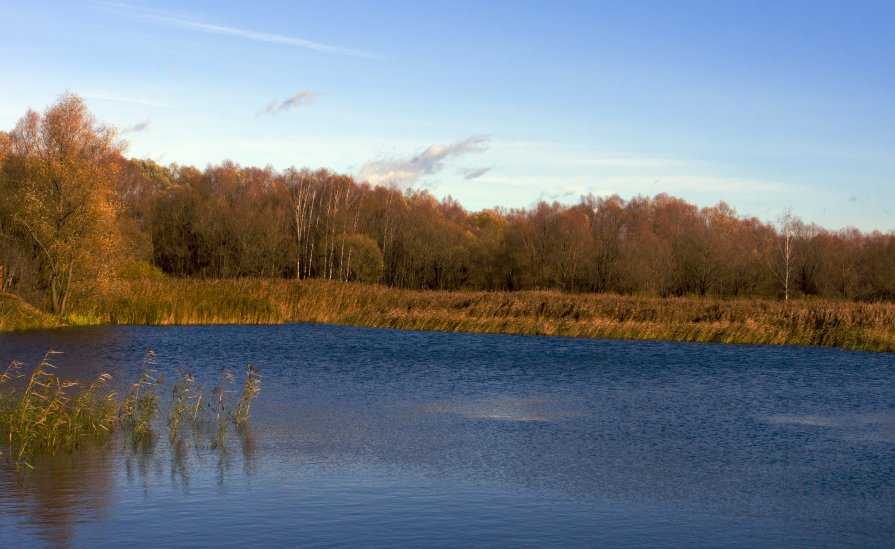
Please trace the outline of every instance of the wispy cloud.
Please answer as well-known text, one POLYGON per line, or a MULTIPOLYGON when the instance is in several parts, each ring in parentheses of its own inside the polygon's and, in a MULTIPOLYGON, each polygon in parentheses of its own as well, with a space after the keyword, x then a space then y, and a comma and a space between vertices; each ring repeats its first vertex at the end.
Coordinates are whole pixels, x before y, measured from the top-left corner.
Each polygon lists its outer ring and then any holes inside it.
POLYGON ((136 124, 122 129, 120 134, 126 134, 140 132, 144 131, 151 126, 151 119, 147 119, 144 121, 136 124))
POLYGON ((249 40, 301 48, 327 54, 349 56, 376 59, 382 59, 380 55, 365 51, 341 47, 317 42, 297 37, 256 31, 212 23, 182 16, 178 14, 149 10, 123 3, 106 2, 102 5, 119 12, 151 22, 166 26, 199 32, 229 36, 249 40))
POLYGON ((565 190, 548 193, 544 193, 541 198, 542 201, 545 197, 552 201, 562 201, 580 197, 586 193, 580 190, 576 189, 565 189, 565 190))
POLYGON ((102 91, 88 91, 82 93, 83 98, 96 100, 132 104, 151 107, 168 107, 168 105, 162 102, 144 97, 119 94, 102 91))
POLYGON ((482 152, 488 148, 490 138, 486 135, 474 135, 462 140, 447 145, 433 144, 420 153, 410 158, 402 159, 386 159, 369 161, 362 165, 358 173, 359 179, 363 180, 375 185, 392 184, 404 186, 413 185, 423 176, 434 174, 442 170, 450 158, 456 157, 472 153, 482 152))
POLYGON ((266 108, 261 110, 256 114, 267 114, 271 115, 276 113, 283 112, 313 102, 317 96, 315 92, 304 90, 296 93, 284 101, 271 101, 266 108))
POLYGON ((769 192, 782 193, 793 192, 797 189, 792 185, 781 181, 700 174, 668 174, 654 180, 647 185, 648 178, 634 176, 610 178, 602 180, 613 184, 621 191, 627 188, 643 189, 648 188, 655 192, 668 192, 672 194, 688 192, 721 193, 746 193, 769 192))
POLYGON ((806 192, 805 189, 780 181, 705 175, 670 175, 659 178, 648 176, 625 176, 595 177, 588 175, 575 175, 571 176, 555 175, 546 176, 534 175, 487 175, 482 178, 490 186, 503 186, 517 188, 520 192, 524 190, 540 190, 542 196, 552 199, 588 194, 603 195, 618 194, 624 197, 640 195, 652 196, 663 192, 693 200, 717 200, 742 196, 753 196, 757 192, 771 192, 778 196, 791 196, 806 192))
POLYGON ((583 166, 613 168, 658 168, 684 165, 686 163, 678 159, 643 157, 584 157, 577 160, 576 164, 583 166))
POLYGON ((538 163, 568 167, 573 166, 585 168, 610 169, 626 169, 685 168, 692 167, 695 162, 691 159, 649 155, 645 155, 635 151, 614 150, 571 143, 548 141, 533 141, 503 140, 494 142, 495 152, 499 150, 531 160, 538 163))
POLYGON ((465 180, 471 180, 479 178, 484 175, 491 171, 492 167, 481 167, 479 168, 466 168, 459 171, 460 174, 463 175, 465 180))

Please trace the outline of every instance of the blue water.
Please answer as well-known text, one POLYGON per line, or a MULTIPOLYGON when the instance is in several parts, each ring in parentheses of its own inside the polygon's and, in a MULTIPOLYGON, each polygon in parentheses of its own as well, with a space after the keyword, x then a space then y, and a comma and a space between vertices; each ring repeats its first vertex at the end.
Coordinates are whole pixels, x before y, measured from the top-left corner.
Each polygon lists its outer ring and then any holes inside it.
POLYGON ((152 450, 135 449, 120 441, 67 458, 44 460, 24 482, 17 482, 9 464, 0 457, 0 546, 80 546, 100 544, 155 547, 242 546, 691 546, 895 546, 895 356, 824 349, 717 345, 397 331, 301 324, 276 326, 106 327, 0 335, 0 363, 17 358, 33 364, 50 348, 66 353, 53 357, 62 374, 85 378, 107 370, 122 388, 135 379, 145 347, 156 350, 157 368, 170 377, 185 368, 208 385, 215 384, 221 366, 240 372, 249 360, 262 369, 263 387, 247 429, 234 431, 224 450, 213 450, 199 434, 190 448, 174 452, 163 435, 152 450))

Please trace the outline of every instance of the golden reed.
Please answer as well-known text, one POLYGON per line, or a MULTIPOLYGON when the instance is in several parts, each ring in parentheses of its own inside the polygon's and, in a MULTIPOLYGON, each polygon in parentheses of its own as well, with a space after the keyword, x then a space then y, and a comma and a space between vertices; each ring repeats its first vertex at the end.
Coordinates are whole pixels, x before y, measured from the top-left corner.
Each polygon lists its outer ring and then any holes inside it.
POLYGON ((315 322, 404 329, 550 335, 596 338, 638 339, 781 345, 815 345, 860 350, 895 352, 895 304, 818 300, 721 299, 708 297, 679 297, 669 298, 596 294, 572 294, 550 291, 494 292, 401 290, 377 285, 317 280, 296 281, 272 279, 208 280, 174 279, 128 283, 114 292, 79 305, 77 313, 104 323, 163 325, 187 324, 315 322))

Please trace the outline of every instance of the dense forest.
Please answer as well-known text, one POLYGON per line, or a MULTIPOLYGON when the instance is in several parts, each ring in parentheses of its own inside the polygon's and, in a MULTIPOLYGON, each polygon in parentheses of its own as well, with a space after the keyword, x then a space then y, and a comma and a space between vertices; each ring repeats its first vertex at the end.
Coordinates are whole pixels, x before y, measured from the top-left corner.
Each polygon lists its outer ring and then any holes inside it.
POLYGON ((96 121, 80 97, 67 93, 43 113, 29 111, 9 133, 0 132, 0 287, 60 314, 81 294, 102 291, 119 280, 146 277, 236 278, 243 277, 318 278, 379 283, 399 288, 502 290, 541 289, 630 294, 780 297, 816 296, 854 300, 895 300, 895 234, 863 233, 855 229, 829 231, 789 215, 775 224, 739 215, 724 202, 704 209, 662 193, 653 197, 583 196, 576 205, 541 202, 523 210, 498 208, 470 213, 451 197, 439 200, 425 190, 375 186, 326 170, 243 167, 230 162, 203 168, 125 158, 125 146, 113 128, 96 121))

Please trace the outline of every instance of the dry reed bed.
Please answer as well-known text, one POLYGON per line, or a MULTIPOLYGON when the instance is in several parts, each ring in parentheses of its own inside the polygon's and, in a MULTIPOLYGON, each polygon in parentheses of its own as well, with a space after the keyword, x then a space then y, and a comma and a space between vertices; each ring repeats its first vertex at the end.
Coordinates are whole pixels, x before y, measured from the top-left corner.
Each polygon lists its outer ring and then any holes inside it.
POLYGON ((457 292, 400 290, 381 286, 314 280, 298 281, 245 279, 241 280, 174 280, 132 283, 111 294, 83 306, 81 313, 96 316, 101 322, 161 325, 184 324, 316 322, 405 329, 574 336, 580 337, 766 344, 818 345, 860 350, 895 351, 895 305, 813 300, 776 301, 752 299, 724 300, 694 297, 669 298, 532 291, 524 292, 457 292))

